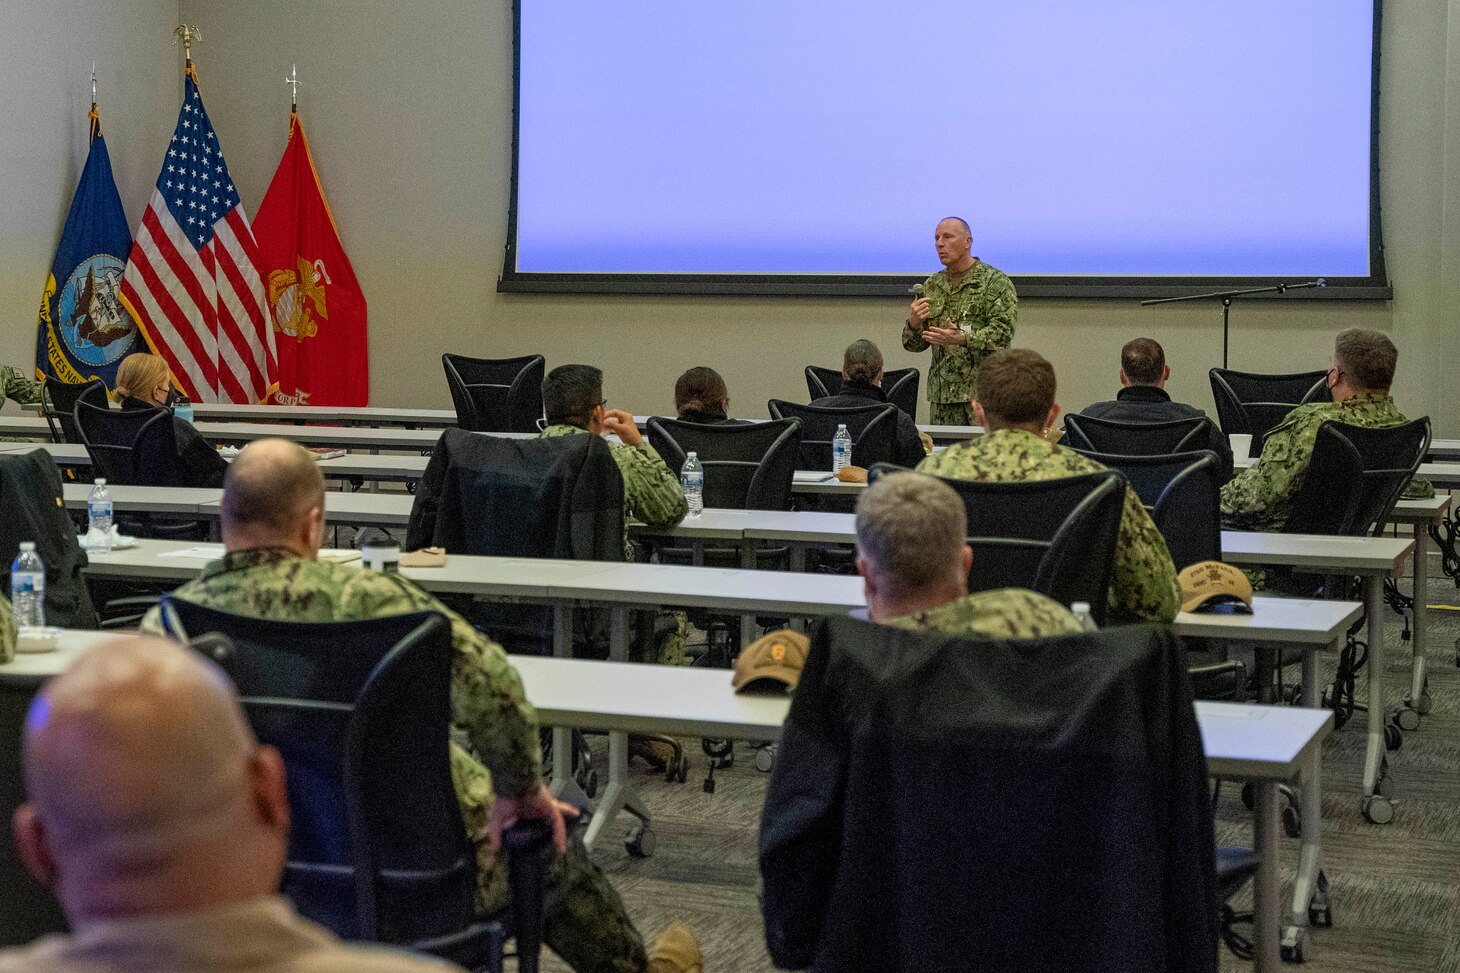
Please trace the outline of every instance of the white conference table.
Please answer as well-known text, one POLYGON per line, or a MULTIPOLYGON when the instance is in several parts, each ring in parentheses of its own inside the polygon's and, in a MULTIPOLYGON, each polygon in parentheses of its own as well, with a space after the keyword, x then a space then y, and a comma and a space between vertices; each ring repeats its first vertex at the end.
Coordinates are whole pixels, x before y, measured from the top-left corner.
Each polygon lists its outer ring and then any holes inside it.
MULTIPOLYGON (((778 739, 789 708, 789 695, 740 695, 732 692, 728 671, 518 656, 512 660, 523 681, 525 693, 544 725, 609 732, 612 739, 632 733, 659 733, 739 739, 778 739)), ((1255 878, 1255 914, 1256 970, 1280 969, 1280 941, 1302 936, 1302 923, 1283 928, 1281 885, 1278 867, 1280 826, 1277 784, 1319 774, 1322 742, 1332 730, 1332 714, 1325 711, 1198 702, 1195 708, 1210 774, 1255 783, 1254 835, 1256 851, 1262 863, 1255 878)), ((61 671, 83 653, 121 637, 115 633, 67 631, 55 652, 18 655, 11 663, 0 665, 0 682, 37 684, 61 671)), ((608 816, 601 805, 594 819, 608 816)))

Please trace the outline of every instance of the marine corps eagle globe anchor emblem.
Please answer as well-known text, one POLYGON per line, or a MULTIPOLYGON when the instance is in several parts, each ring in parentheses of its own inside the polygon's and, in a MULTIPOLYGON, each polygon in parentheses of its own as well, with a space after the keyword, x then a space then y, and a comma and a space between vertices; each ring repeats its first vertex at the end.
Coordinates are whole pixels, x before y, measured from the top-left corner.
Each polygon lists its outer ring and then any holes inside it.
POLYGON ((297 270, 278 269, 271 272, 268 279, 268 300, 273 312, 274 330, 295 337, 299 343, 318 334, 318 319, 327 319, 326 286, 333 283, 326 270, 323 260, 316 260, 311 263, 302 257, 297 257, 297 270))

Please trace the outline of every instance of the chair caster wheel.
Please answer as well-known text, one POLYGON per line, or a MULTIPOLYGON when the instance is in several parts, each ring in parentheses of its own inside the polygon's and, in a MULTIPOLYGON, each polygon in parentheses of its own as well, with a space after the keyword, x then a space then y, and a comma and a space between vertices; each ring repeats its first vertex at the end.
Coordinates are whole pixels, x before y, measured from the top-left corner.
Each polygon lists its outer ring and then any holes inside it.
POLYGON ((1419 729, 1421 721, 1420 711, 1407 704, 1395 710, 1391 717, 1395 725, 1404 731, 1414 731, 1419 729))
POLYGON ((1284 928, 1280 944, 1280 952, 1282 961, 1286 963, 1303 963, 1306 934, 1305 930, 1297 926, 1289 926, 1284 928))
POLYGON ((766 773, 770 772, 774 766, 776 751, 775 746, 768 746, 760 748, 755 752, 754 763, 757 770, 766 773))
POLYGON ((1330 928, 1333 924, 1331 902, 1326 875, 1320 870, 1317 881, 1317 886, 1310 901, 1308 913, 1310 925, 1316 928, 1330 928))
POLYGON ((654 853, 656 844, 655 832, 648 825, 638 824, 625 837, 625 848, 629 855, 639 858, 651 857, 654 853))
POLYGON ((717 783, 714 778, 711 776, 705 779, 702 786, 705 794, 715 794, 717 783))
POLYGON ((686 782, 689 763, 688 758, 681 751, 677 760, 671 759, 665 770, 665 781, 672 783, 677 782, 682 783, 686 782))
POLYGON ((1381 825, 1391 823, 1394 817, 1395 810, 1393 801, 1381 795, 1376 794, 1363 797, 1361 805, 1361 810, 1365 818, 1372 823, 1381 825))
POLYGON ((1432 708, 1432 700, 1430 695, 1427 691, 1423 691, 1413 702, 1413 707, 1419 714, 1428 714, 1432 708))
POLYGON ((1301 838, 1301 821, 1298 808, 1291 804, 1283 807, 1281 814, 1285 833, 1287 837, 1295 839, 1301 838))
POLYGON ((1384 743, 1386 750, 1392 752, 1397 751, 1402 747, 1403 741, 1403 733, 1399 725, 1395 722, 1391 722, 1384 725, 1383 730, 1384 743))
POLYGON ((599 780, 596 770, 592 769, 588 769, 579 773, 576 777, 577 783, 587 797, 591 799, 597 797, 599 780))

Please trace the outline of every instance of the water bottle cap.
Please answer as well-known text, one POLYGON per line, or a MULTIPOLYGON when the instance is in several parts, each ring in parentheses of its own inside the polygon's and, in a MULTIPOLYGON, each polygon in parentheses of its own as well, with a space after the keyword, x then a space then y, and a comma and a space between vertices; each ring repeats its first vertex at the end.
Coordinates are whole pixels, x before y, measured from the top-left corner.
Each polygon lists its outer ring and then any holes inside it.
POLYGON ((24 542, 20 542, 18 548, 20 552, 24 553, 29 552, 33 552, 36 550, 36 546, 35 542, 29 541, 24 542))
POLYGON ((843 432, 847 430, 846 424, 838 424, 838 432, 843 432))
POLYGON ((106 486, 107 480, 103 477, 99 477, 94 480, 94 485, 100 487, 106 486))
POLYGON ((1076 615, 1091 614, 1091 605, 1086 602, 1080 601, 1072 603, 1071 608, 1071 612, 1076 615))
POLYGON ((687 459, 693 459, 697 458, 697 451, 687 451, 687 459))

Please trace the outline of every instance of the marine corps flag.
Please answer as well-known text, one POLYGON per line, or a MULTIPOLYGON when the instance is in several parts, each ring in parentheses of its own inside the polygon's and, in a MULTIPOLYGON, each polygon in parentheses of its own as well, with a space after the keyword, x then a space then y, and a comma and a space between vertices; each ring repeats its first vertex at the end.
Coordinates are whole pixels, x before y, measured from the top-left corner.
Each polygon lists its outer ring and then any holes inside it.
POLYGON ((95 104, 90 112, 90 149, 41 299, 36 346, 36 378, 52 377, 73 384, 100 378, 111 389, 119 361, 139 346, 134 323, 119 301, 124 265, 133 242, 115 183, 95 104))
POLYGON ((279 389, 272 401, 284 405, 365 406, 368 400, 367 306, 325 198, 299 116, 291 111, 289 138, 285 153, 257 213, 254 229, 273 317, 279 366, 279 389))

